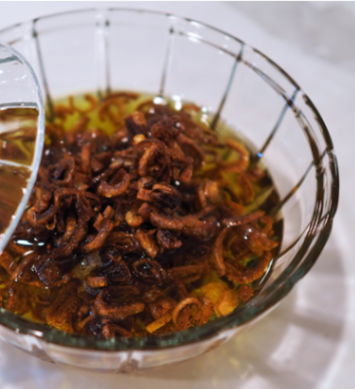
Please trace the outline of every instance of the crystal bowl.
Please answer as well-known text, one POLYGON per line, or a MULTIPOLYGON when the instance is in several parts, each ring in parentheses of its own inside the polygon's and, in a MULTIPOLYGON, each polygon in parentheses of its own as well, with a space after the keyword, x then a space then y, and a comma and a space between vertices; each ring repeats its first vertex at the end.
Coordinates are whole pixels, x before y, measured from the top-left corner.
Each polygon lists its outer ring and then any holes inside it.
POLYGON ((221 118, 234 127, 235 131, 245 135, 256 150, 255 157, 268 167, 281 198, 280 209, 283 219, 283 238, 279 254, 274 260, 271 274, 256 297, 227 316, 213 321, 203 326, 163 336, 98 340, 57 331, 46 326, 28 321, 0 308, 0 338, 44 360, 108 372, 131 372, 182 361, 201 354, 225 342, 269 313, 311 268, 319 256, 330 234, 338 200, 339 178, 332 140, 325 124, 313 103, 293 78, 264 54, 235 37, 197 21, 169 14, 139 10, 109 8, 88 10, 51 15, 16 25, 0 31, 0 40, 6 42, 25 56, 35 71, 46 99, 46 116, 51 118, 54 98, 95 90, 99 97, 116 90, 133 90, 168 97, 177 102, 184 100, 194 102, 213 114, 213 122, 216 126, 221 118))

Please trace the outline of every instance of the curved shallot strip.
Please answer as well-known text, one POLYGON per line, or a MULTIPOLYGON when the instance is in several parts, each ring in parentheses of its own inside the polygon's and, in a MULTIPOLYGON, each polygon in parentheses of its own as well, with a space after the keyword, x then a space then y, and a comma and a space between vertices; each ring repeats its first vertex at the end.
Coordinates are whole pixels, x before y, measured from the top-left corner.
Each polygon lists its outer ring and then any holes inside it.
POLYGON ((68 187, 72 186, 73 182, 74 182, 75 162, 73 157, 67 157, 59 162, 58 165, 57 169, 54 171, 53 175, 55 179, 55 185, 68 187), (64 173, 64 178, 62 179, 58 179, 63 175, 64 173))
POLYGON ((213 254, 211 258, 213 265, 217 272, 220 277, 225 275, 226 271, 226 268, 223 257, 223 243, 229 231, 228 228, 224 228, 219 234, 215 242, 213 250, 213 254))
POLYGON ((191 277, 194 277, 194 280, 199 279, 206 270, 206 266, 204 265, 192 265, 188 266, 181 266, 173 267, 172 269, 168 270, 168 276, 174 279, 178 279, 183 280, 188 277, 190 282, 191 282, 191 277))
POLYGON ((123 194, 127 189, 129 185, 130 181, 130 175, 123 169, 122 169, 117 173, 120 173, 120 179, 118 183, 112 185, 106 182, 107 181, 102 181, 98 187, 98 192, 103 196, 107 198, 109 198, 119 196, 123 194))
MULTIPOLYGON (((175 325, 180 328, 181 324, 180 322, 179 324, 179 317, 184 309, 187 307, 195 305, 197 307, 198 311, 194 316, 192 320, 198 323, 201 317, 202 313, 202 306, 200 301, 196 298, 192 297, 188 297, 180 302, 178 304, 174 309, 172 313, 172 320, 175 325)), ((187 323, 182 325, 186 328, 187 323)))
POLYGON ((90 252, 98 249, 102 247, 106 241, 110 233, 114 226, 112 221, 106 219, 103 222, 99 232, 92 241, 88 243, 81 247, 81 251, 85 253, 89 253, 90 252))
POLYGON ((239 173, 246 171, 249 165, 249 153, 244 146, 240 143, 234 140, 230 139, 228 139, 226 143, 227 147, 228 147, 237 152, 239 157, 237 161, 235 162, 221 162, 224 171, 239 173))
POLYGON ((180 217, 173 217, 161 214, 155 212, 151 212, 150 216, 150 220, 153 225, 161 229, 172 230, 179 231, 187 235, 190 235, 202 239, 208 239, 212 233, 215 227, 214 223, 210 223, 206 221, 202 221, 198 219, 195 215, 191 215, 180 217))
POLYGON ((127 330, 123 327, 117 324, 109 323, 105 323, 102 328, 102 332, 101 333, 103 338, 107 339, 115 337, 117 335, 124 337, 129 337, 131 334, 131 332, 127 330))
POLYGON ((147 253, 150 257, 154 259, 158 253, 159 249, 153 236, 146 231, 142 229, 137 229, 137 230, 134 236, 141 246, 147 253))
POLYGON ((145 304, 141 302, 123 303, 113 303, 111 304, 103 301, 101 297, 101 292, 100 292, 94 304, 96 312, 99 316, 108 318, 116 320, 121 320, 133 315, 135 315, 143 311, 145 307, 145 304))
POLYGON ((197 157, 199 158, 198 165, 202 163, 201 162, 205 160, 205 154, 203 150, 199 147, 195 141, 189 138, 185 135, 181 133, 177 138, 178 143, 183 146, 187 146, 191 148, 195 151, 197 157))
POLYGON ((151 144, 144 152, 144 153, 139 162, 138 171, 139 175, 142 176, 146 176, 148 173, 148 166, 149 162, 155 158, 157 156, 158 152, 158 146, 155 144, 151 144))
POLYGON ((159 263, 153 260, 146 259, 142 259, 133 263, 132 267, 135 273, 140 280, 147 283, 151 283, 161 285, 166 281, 166 272, 159 263))
POLYGON ((182 242, 171 232, 168 230, 164 230, 160 229, 157 234, 157 240, 160 245, 165 249, 174 249, 178 248, 182 246, 182 242))
POLYGON ((223 220, 222 222, 225 226, 230 227, 234 227, 250 223, 256 220, 262 218, 265 213, 264 211, 258 210, 258 211, 241 216, 237 216, 224 219, 223 220))
POLYGON ((264 275, 272 259, 272 256, 270 252, 266 252, 261 258, 257 264, 253 269, 246 268, 242 270, 239 267, 238 269, 229 262, 226 264, 227 270, 226 276, 230 281, 243 284, 248 284, 258 279, 264 275))

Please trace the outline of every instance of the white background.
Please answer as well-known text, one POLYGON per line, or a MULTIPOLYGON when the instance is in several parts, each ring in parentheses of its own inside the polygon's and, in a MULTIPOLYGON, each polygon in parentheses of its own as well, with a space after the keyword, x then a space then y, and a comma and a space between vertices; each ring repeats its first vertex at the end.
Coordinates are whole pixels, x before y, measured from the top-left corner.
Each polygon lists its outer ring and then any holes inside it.
MULTIPOLYGON (((117 388, 188 388, 297 389, 330 388, 351 389, 355 388, 355 247, 353 233, 355 229, 355 209, 353 199, 355 195, 354 136, 355 113, 354 104, 355 76, 355 3, 220 3, 114 2, 109 5, 125 6, 168 11, 206 22, 237 36, 267 54, 295 78, 312 99, 322 115, 332 135, 340 165, 341 196, 339 209, 331 238, 316 265, 275 311, 252 329, 210 353, 185 363, 136 376, 122 375, 108 375, 62 367, 40 361, 0 341, 0 389, 117 388)), ((0 2, 0 28, 35 17, 66 10, 97 6, 103 7, 108 3, 66 2, 36 3, 29 2, 0 2)))

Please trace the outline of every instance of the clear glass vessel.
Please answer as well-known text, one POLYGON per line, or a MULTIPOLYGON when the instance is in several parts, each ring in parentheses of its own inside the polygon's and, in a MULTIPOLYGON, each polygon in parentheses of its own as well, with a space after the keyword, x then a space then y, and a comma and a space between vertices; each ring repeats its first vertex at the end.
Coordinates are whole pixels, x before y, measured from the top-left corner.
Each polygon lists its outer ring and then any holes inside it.
POLYGON ((0 334, 1 338, 45 360, 109 372, 130 372, 182 361, 201 354, 218 346, 254 323, 272 310, 310 269, 319 256, 329 236, 338 201, 339 179, 336 160, 330 135, 320 115, 310 99, 287 73, 265 55, 237 38, 199 22, 174 15, 147 11, 109 8, 96 9, 52 15, 16 25, 0 31, 0 38, 25 56, 37 75, 46 100, 46 116, 51 117, 53 100, 71 94, 96 91, 100 97, 113 90, 132 90, 170 97, 177 102, 184 100, 194 102, 213 114, 213 122, 218 131, 218 123, 221 118, 250 140, 257 152, 255 158, 263 161, 270 171, 282 200, 280 207, 284 225, 284 233, 280 252, 274 263, 270 276, 257 297, 227 316, 213 321, 203 326, 163 336, 104 340, 97 340, 65 333, 34 323, 1 309, 0 314, 0 334))
POLYGON ((31 67, 23 56, 8 45, 0 43, 0 254, 5 247, 22 215, 27 203, 37 176, 38 169, 42 155, 44 132, 44 107, 41 92, 37 78, 31 67))

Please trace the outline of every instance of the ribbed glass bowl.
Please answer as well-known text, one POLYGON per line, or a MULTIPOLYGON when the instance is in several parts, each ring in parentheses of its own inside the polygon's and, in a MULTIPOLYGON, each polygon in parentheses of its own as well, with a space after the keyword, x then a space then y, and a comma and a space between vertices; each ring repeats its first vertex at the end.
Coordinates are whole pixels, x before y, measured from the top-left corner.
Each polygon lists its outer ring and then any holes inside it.
POLYGON ((96 91, 99 97, 116 90, 131 90, 169 97, 176 101, 184 100, 194 102, 213 114, 217 130, 220 117, 249 139, 257 151, 256 155, 269 169, 281 198, 280 209, 283 217, 284 233, 279 255, 275 258, 270 276, 257 296, 228 316, 215 320, 203 326, 162 336, 105 340, 97 340, 61 332, 23 319, 2 309, 0 311, 0 334, 1 338, 45 360, 109 372, 130 372, 182 361, 210 350, 251 325, 271 311, 310 269, 319 256, 329 236, 338 201, 339 181, 336 159, 330 135, 320 115, 310 99, 287 73, 265 55, 237 38, 199 22, 169 14, 137 10, 119 9, 89 9, 89 10, 52 15, 16 25, 0 31, 0 39, 15 48, 27 58, 38 77, 46 99, 46 113, 49 118, 52 114, 52 100, 71 94, 96 91))

